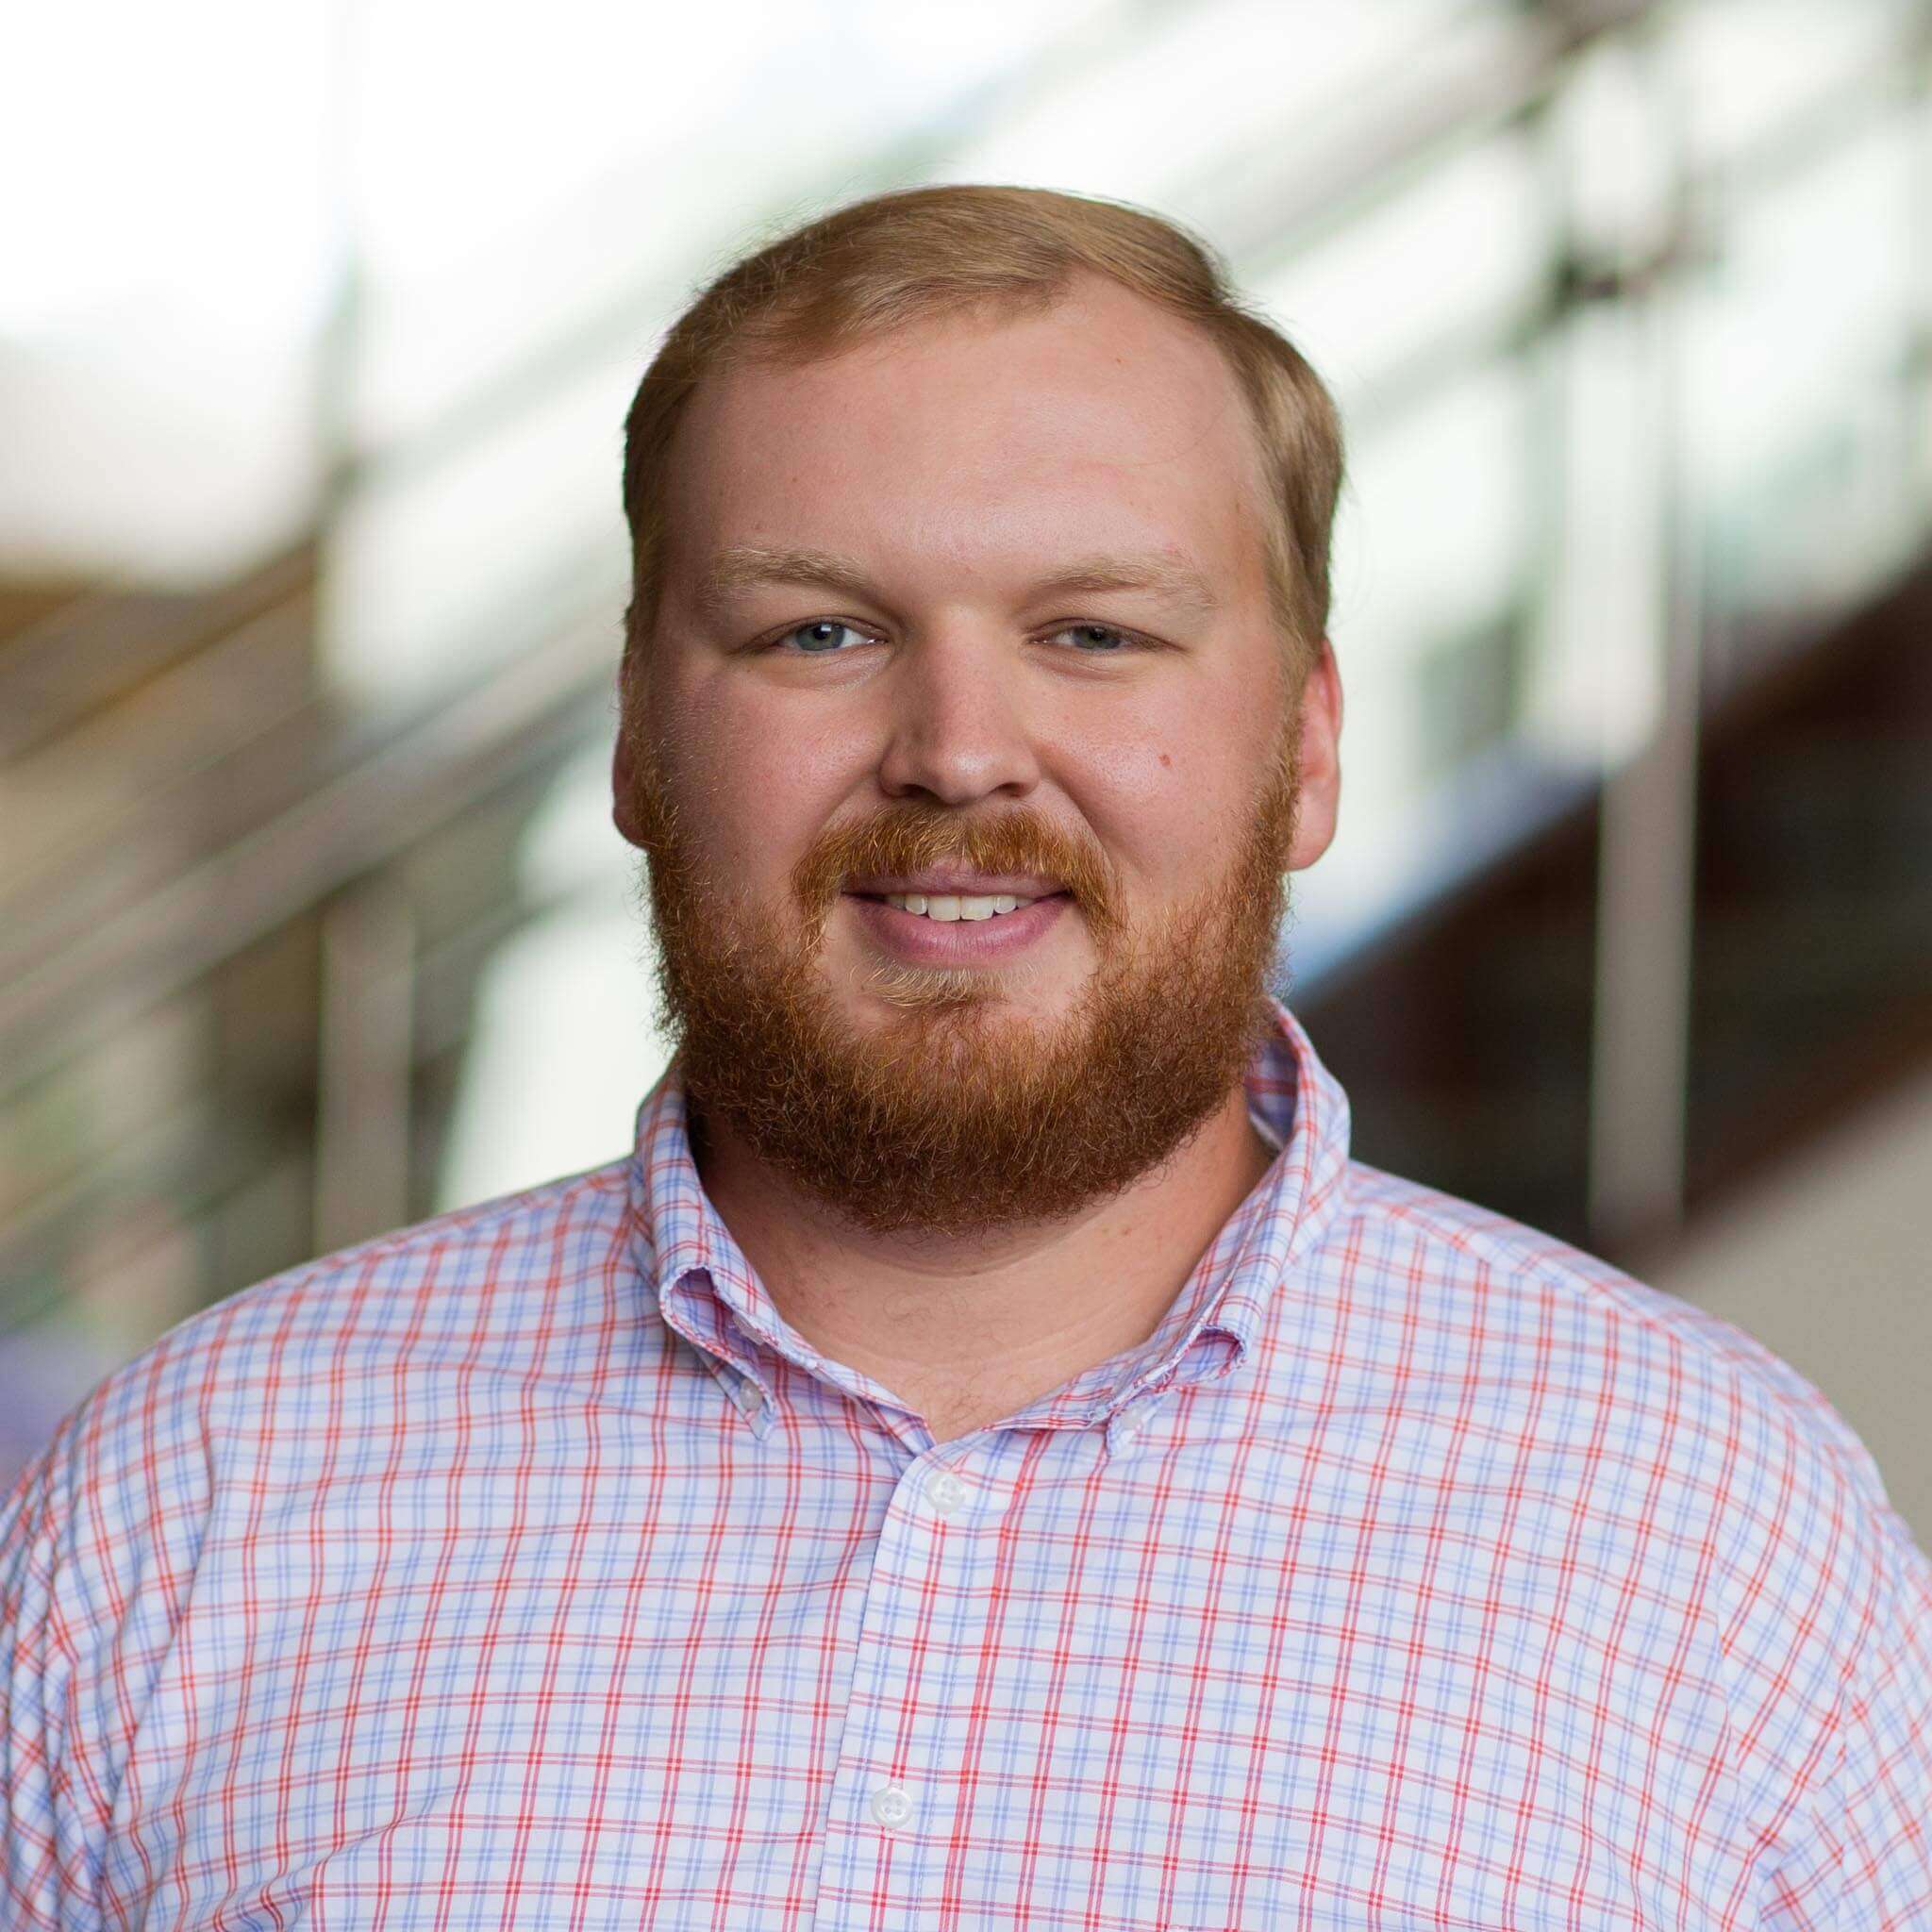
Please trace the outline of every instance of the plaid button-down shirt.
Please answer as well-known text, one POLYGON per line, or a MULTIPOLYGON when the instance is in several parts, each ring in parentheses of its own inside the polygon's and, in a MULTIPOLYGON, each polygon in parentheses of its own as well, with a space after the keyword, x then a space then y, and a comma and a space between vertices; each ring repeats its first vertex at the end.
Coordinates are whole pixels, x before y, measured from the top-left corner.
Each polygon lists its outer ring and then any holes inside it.
POLYGON ((1543 1236, 1349 1160, 1345 1099, 1284 1011, 1248 1094, 1279 1156, 1145 1341, 972 1436, 936 1447, 919 1414, 790 1328, 700 1190, 674 1072, 644 1103, 633 1158, 325 1258, 197 1314, 93 1391, 14 1488, 0 1524, 7 1824, 0 1915, 8 1928, 1924 1928, 1932 1925, 1932 1579, 1857 1441, 1805 1382, 1738 1332, 1543 1236))

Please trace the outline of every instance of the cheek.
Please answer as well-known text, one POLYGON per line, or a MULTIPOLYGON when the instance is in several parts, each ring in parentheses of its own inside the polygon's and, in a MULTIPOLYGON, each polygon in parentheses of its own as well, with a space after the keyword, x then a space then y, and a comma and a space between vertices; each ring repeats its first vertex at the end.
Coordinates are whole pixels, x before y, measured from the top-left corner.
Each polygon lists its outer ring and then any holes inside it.
POLYGON ((1220 794, 1226 776, 1211 758, 1196 762, 1180 743, 1155 740, 1113 757, 1071 780, 1069 790, 1092 832, 1128 879, 1130 886, 1159 899, 1185 897, 1225 838, 1226 803, 1220 794))
POLYGON ((1069 770, 1067 786, 1097 837, 1127 873, 1161 897, 1184 898, 1228 863, 1246 826, 1266 771, 1272 771, 1276 743, 1258 727, 1257 708, 1224 700, 1214 708, 1178 700, 1142 712, 1132 726, 1086 741, 1069 770))
POLYGON ((865 767, 860 747, 821 725, 808 730, 756 705, 731 701, 731 693, 709 692, 680 708, 670 739, 676 747, 679 795, 687 800, 691 838, 721 879, 750 886, 760 898, 777 890, 801 854, 836 816, 865 767))

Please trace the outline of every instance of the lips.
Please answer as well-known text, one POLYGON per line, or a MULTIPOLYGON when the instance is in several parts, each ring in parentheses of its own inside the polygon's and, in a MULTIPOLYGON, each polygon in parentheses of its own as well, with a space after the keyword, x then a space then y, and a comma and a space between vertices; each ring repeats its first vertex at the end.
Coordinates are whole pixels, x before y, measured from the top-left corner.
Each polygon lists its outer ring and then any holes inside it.
POLYGON ((1034 898, 1005 894, 968 894, 910 892, 884 894, 884 903, 908 914, 943 923, 959 921, 974 922, 1010 915, 1037 902, 1034 898))
POLYGON ((845 896, 871 940, 884 952, 909 965, 950 966, 999 963, 1019 954, 1047 933, 1071 905, 1071 895, 1059 891, 1003 913, 991 911, 991 902, 1000 895, 925 895, 942 900, 977 897, 988 909, 965 915, 958 911, 918 912, 890 904, 885 897, 850 892, 845 896))

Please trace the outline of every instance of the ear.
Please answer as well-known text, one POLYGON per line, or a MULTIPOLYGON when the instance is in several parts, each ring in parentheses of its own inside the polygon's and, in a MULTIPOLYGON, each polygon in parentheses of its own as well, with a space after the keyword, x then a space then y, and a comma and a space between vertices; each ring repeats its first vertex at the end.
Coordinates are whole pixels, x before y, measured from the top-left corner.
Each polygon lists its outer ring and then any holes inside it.
POLYGON ((617 829, 626 841, 641 850, 647 849, 642 822, 638 807, 640 793, 636 735, 641 724, 645 696, 641 652, 630 651, 619 671, 620 711, 612 761, 612 818, 617 829))
POLYGON ((1339 746, 1344 703, 1339 671, 1330 641, 1324 637, 1317 660, 1306 675, 1300 698, 1300 749, 1298 806, 1294 835, 1288 862, 1290 871, 1302 870, 1317 861, 1331 844, 1337 824, 1341 778, 1339 746))

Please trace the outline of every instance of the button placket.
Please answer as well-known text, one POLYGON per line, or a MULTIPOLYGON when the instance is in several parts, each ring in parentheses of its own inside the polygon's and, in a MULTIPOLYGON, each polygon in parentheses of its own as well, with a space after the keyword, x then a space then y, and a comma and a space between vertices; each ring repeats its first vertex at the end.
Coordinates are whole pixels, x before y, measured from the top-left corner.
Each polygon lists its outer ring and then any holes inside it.
POLYGON ((947 1774, 964 1748, 967 1698, 989 1611, 983 1582, 990 1557, 975 1531, 1007 1505, 998 1467, 969 1462, 970 1475, 937 1463, 927 1452, 902 1463, 881 1519, 854 1657, 835 1801, 820 1874, 825 1896, 857 1897, 880 1884, 886 1873, 911 1896, 939 1876, 929 1861, 944 1859, 946 1839, 939 1822, 957 1800, 947 1774), (928 1629, 930 1591, 942 1577, 963 1593, 958 1616, 939 1632, 928 1629))

